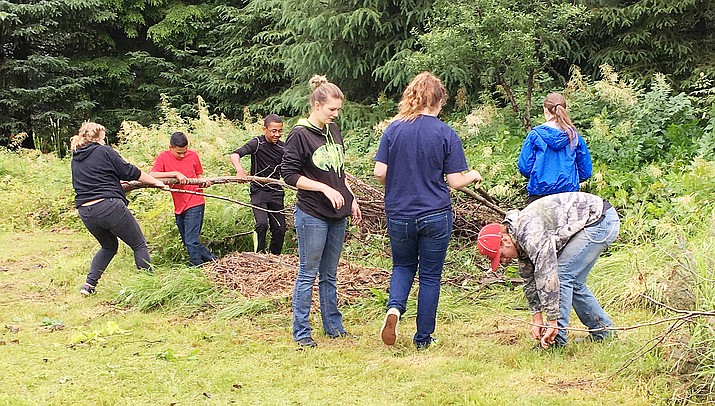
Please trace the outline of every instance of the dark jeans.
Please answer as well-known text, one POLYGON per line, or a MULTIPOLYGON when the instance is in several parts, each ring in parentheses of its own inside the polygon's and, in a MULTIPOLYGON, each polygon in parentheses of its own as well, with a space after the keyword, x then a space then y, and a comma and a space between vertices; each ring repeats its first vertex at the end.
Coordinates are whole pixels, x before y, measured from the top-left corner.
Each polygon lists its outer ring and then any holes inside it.
POLYGON ((147 269, 151 263, 148 247, 139 225, 122 200, 114 198, 109 198, 92 205, 78 207, 78 212, 86 228, 97 240, 102 247, 95 255, 91 263, 86 282, 95 287, 99 280, 118 250, 118 238, 125 242, 134 252, 135 264, 138 269, 147 269))
POLYGON ((205 208, 204 204, 187 209, 182 214, 175 214, 176 223, 183 243, 188 251, 191 265, 198 266, 205 262, 217 259, 217 257, 206 248, 199 240, 203 222, 205 208))
POLYGON ((251 194, 251 203, 256 206, 269 210, 282 211, 276 213, 253 208, 253 212, 256 223, 255 228, 258 241, 257 252, 266 252, 266 239, 269 228, 271 233, 270 253, 275 254, 281 254, 283 246, 286 228, 286 221, 283 213, 284 207, 284 195, 282 191, 257 191, 251 194))
POLYGON ((419 272, 419 287, 417 309, 417 331, 413 339, 416 344, 430 344, 436 324, 436 315, 440 293, 440 286, 442 271, 452 230, 452 212, 448 210, 414 219, 388 219, 388 231, 392 253, 393 267, 390 282, 389 300, 387 305, 388 309, 394 307, 404 314, 408 297, 416 274, 419 272))

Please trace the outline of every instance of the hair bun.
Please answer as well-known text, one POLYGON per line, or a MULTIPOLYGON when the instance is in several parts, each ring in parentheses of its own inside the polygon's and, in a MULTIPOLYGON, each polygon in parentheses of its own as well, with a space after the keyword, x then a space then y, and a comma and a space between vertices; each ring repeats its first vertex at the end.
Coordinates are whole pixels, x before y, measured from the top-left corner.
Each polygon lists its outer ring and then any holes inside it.
POLYGON ((315 74, 309 81, 309 85, 313 91, 319 87, 324 84, 329 83, 329 82, 326 77, 327 76, 315 74))

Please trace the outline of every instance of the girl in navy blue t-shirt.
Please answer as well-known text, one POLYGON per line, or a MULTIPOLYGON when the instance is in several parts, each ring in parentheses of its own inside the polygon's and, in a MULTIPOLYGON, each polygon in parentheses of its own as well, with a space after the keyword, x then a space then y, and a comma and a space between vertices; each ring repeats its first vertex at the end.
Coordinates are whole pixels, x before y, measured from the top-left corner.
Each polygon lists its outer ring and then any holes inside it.
POLYGON ((417 331, 412 340, 418 349, 427 348, 433 341, 442 270, 452 229, 451 202, 448 185, 454 188, 461 188, 473 182, 481 182, 482 178, 477 171, 468 169, 461 140, 455 131, 436 117, 447 99, 446 89, 437 77, 427 72, 423 72, 415 77, 405 90, 399 105, 399 113, 385 130, 375 157, 374 175, 385 187, 385 205, 393 262, 387 314, 381 331, 382 341, 388 345, 394 345, 397 335, 397 325, 400 315, 405 313, 407 300, 415 276, 419 271, 419 287, 417 317, 417 331))

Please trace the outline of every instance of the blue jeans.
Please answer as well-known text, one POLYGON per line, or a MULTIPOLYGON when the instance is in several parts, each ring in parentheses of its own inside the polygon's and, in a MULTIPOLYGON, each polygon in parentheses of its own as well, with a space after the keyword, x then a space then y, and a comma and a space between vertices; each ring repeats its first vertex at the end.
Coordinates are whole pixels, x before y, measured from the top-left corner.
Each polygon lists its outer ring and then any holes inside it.
POLYGON ((298 238, 299 262, 299 268, 293 293, 292 305, 293 311, 293 338, 297 341, 311 336, 311 330, 309 316, 311 306, 314 281, 319 276, 318 288, 321 316, 324 333, 331 337, 336 337, 345 333, 342 321, 342 316, 337 307, 337 268, 344 240, 346 225, 346 218, 335 221, 326 221, 312 216, 295 207, 294 216, 295 227, 298 238))
MULTIPOLYGON (((605 217, 599 224, 585 228, 573 236, 558 257, 558 266, 560 289, 560 309, 558 321, 558 327, 568 327, 572 306, 583 325, 590 329, 597 329, 614 326, 607 313, 602 308, 593 294, 585 284, 588 274, 603 250, 609 246, 619 236, 620 222, 615 208, 610 208, 605 212, 605 217)), ((612 335, 609 330, 590 333, 594 340, 601 340, 612 335)), ((565 345, 567 341, 567 330, 559 330, 556 339, 557 344, 565 345)))
POLYGON ((175 214, 175 219, 182 241, 188 252, 191 265, 198 266, 205 262, 217 259, 217 257, 206 248, 199 240, 203 222, 205 208, 204 204, 187 209, 182 214, 175 214))
POLYGON ((407 300, 416 274, 419 272, 419 284, 417 316, 417 331, 413 339, 416 344, 429 344, 436 326, 436 315, 440 293, 440 282, 448 245, 451 235, 453 218, 450 210, 414 219, 388 219, 388 231, 392 253, 393 267, 390 282, 389 300, 387 305, 388 309, 393 307, 398 309, 402 315, 405 311, 407 300))

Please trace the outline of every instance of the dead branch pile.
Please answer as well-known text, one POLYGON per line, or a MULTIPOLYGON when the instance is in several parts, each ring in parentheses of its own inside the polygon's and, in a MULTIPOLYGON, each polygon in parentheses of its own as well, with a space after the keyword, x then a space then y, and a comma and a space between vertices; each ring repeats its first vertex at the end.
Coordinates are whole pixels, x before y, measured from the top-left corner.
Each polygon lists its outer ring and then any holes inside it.
POLYGON ((453 236, 471 240, 476 240, 479 232, 484 225, 491 223, 499 223, 503 220, 504 216, 481 203, 477 201, 459 194, 459 192, 452 191, 453 202, 453 236))
MULTIPOLYGON (((452 190, 452 196, 454 200, 453 209, 454 218, 453 229, 453 234, 458 237, 472 240, 476 240, 479 230, 488 223, 499 222, 503 219, 503 213, 495 204, 475 200, 471 194, 466 196, 459 192, 452 190)), ((361 229, 362 233, 386 234, 386 219, 384 209, 384 193, 380 190, 349 174, 346 174, 352 190, 357 198, 361 208, 363 219, 361 229)))
POLYGON ((346 176, 350 184, 350 187, 358 201, 362 215, 362 222, 360 226, 360 230, 361 234, 367 233, 376 234, 386 234, 386 219, 384 207, 384 194, 381 190, 376 188, 356 177, 346 172, 346 176))
MULTIPOLYGON (((466 188, 459 191, 452 190, 454 222, 453 227, 453 234, 458 237, 473 240, 477 238, 479 230, 486 224, 493 222, 499 222, 503 219, 504 210, 499 207, 496 201, 482 190, 477 187, 477 193, 466 188)), ((386 218, 384 208, 384 195, 383 191, 346 172, 348 180, 361 208, 363 218, 358 237, 362 237, 366 234, 386 234, 386 218)), ((240 178, 233 176, 196 179, 188 179, 189 184, 202 184, 210 180, 212 185, 237 182, 258 182, 264 184, 275 184, 285 188, 293 188, 276 179, 251 176, 240 178)), ((125 191, 129 191, 150 186, 137 181, 122 183, 125 191)), ((194 193, 229 201, 247 206, 251 204, 220 196, 196 192, 185 192, 194 193)), ((177 179, 161 179, 168 184, 175 184, 177 179)), ((291 214, 289 209, 286 213, 290 223, 291 214)))
MULTIPOLYGON (((217 261, 204 265, 204 269, 213 281, 232 290, 236 290, 249 299, 272 297, 291 297, 299 265, 299 257, 292 255, 277 255, 241 252, 229 255, 217 261)), ((338 284, 338 300, 340 304, 353 303, 358 299, 370 296, 370 288, 386 290, 389 283, 389 271, 383 269, 360 266, 341 259, 338 268, 337 276, 338 284)), ((318 301, 317 282, 315 283, 313 299, 316 305, 318 301)))

